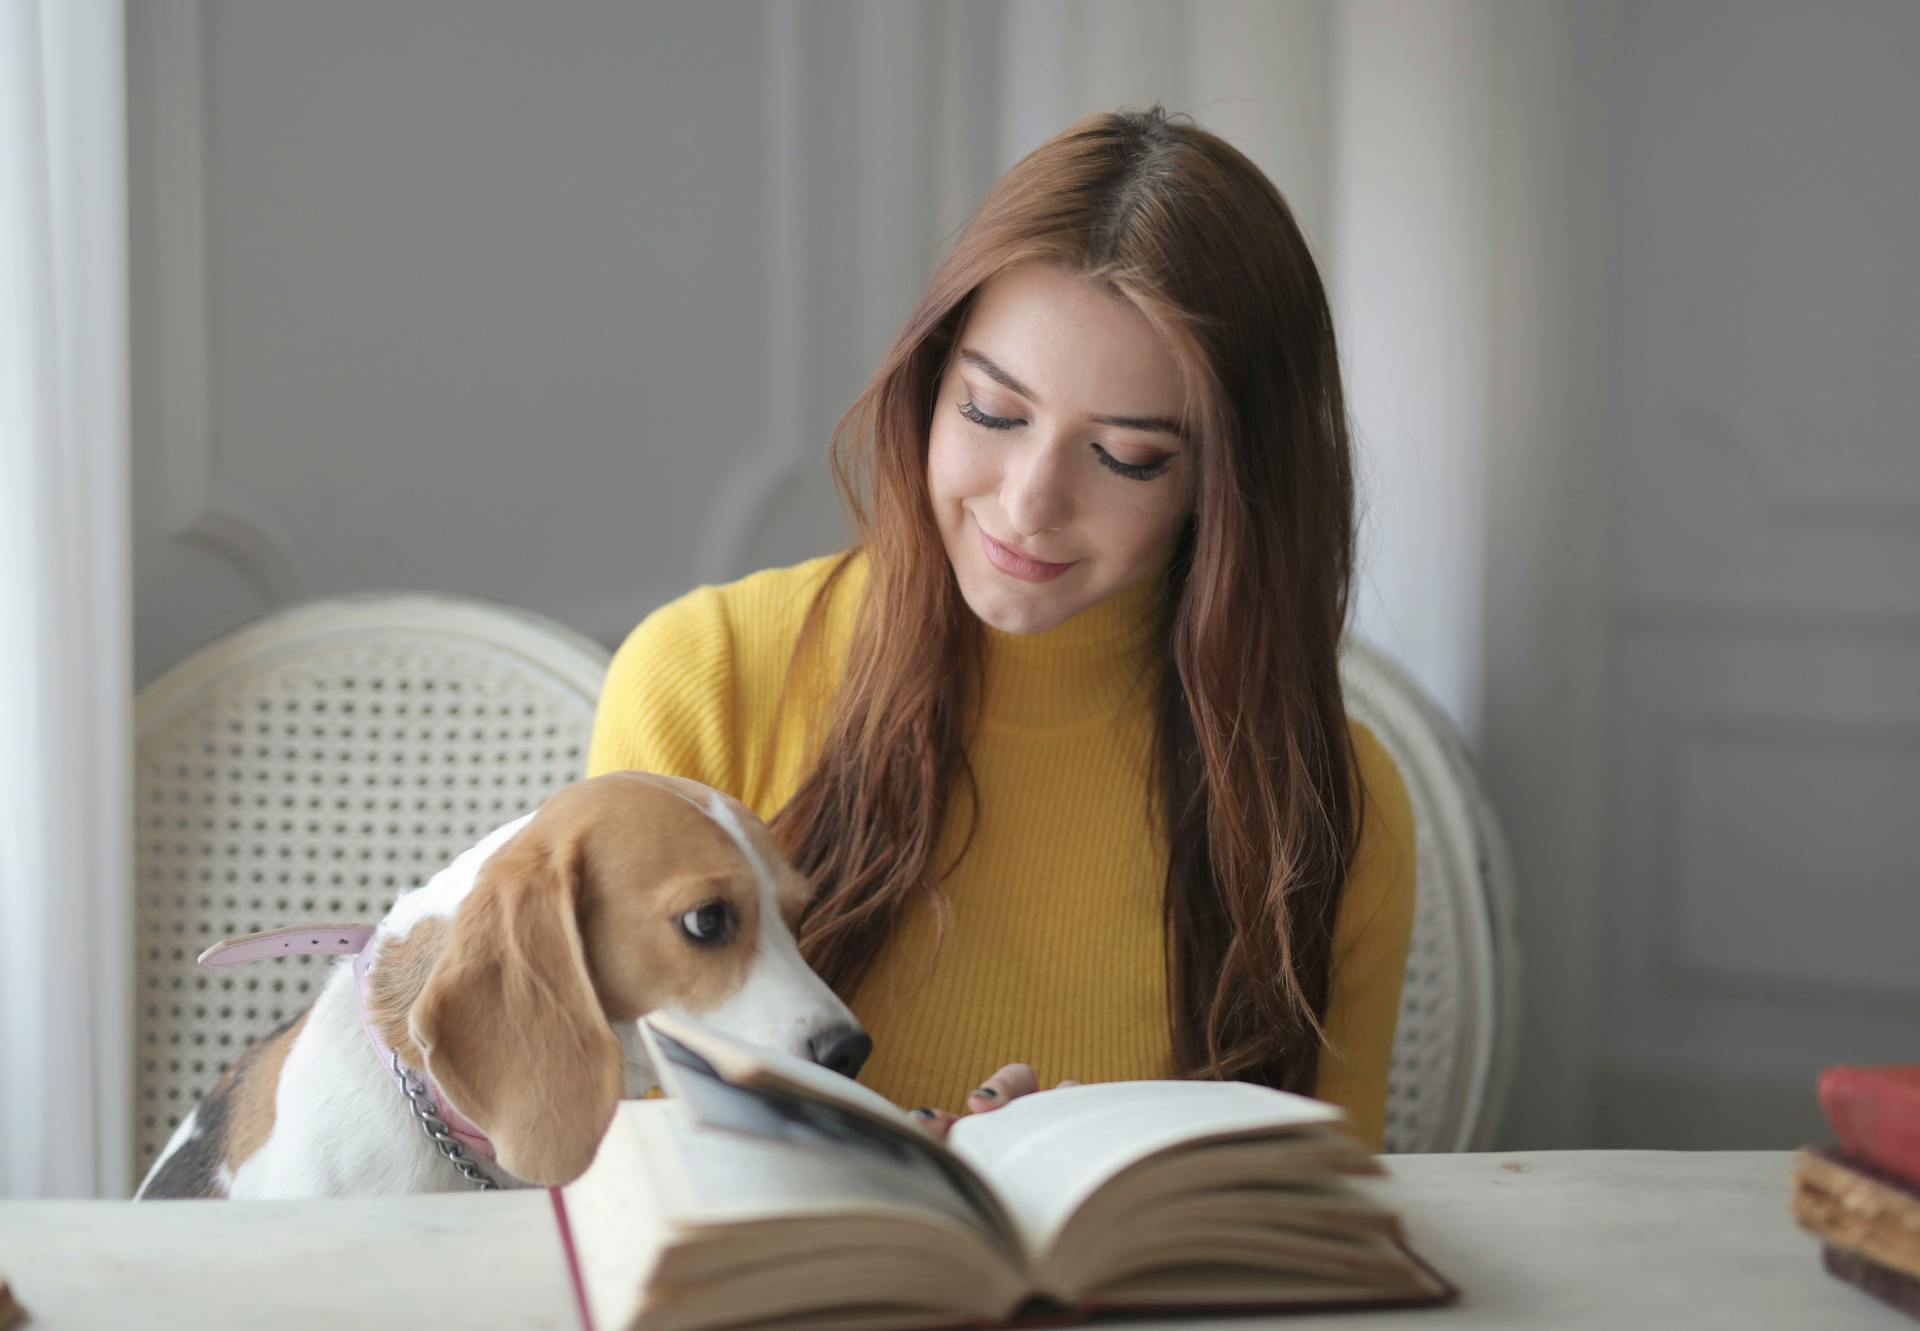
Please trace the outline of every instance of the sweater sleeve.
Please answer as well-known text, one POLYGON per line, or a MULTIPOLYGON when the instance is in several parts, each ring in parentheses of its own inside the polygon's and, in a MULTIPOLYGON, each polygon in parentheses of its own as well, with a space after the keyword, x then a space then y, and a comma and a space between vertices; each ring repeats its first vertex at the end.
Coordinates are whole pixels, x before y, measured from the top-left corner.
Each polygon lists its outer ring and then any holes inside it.
POLYGON ((1356 722, 1350 726, 1365 800, 1361 842, 1337 913, 1331 985, 1326 1021, 1328 1043, 1321 1053, 1314 1094, 1348 1110, 1353 1131, 1376 1151, 1383 1147, 1388 1075, 1414 920, 1415 894, 1414 820, 1405 787, 1391 757, 1368 729, 1356 722))
POLYGON ((614 655, 597 706, 586 769, 589 776, 617 770, 641 770, 689 778, 735 794, 738 780, 733 634, 724 599, 716 588, 704 586, 650 613, 632 632, 614 655))

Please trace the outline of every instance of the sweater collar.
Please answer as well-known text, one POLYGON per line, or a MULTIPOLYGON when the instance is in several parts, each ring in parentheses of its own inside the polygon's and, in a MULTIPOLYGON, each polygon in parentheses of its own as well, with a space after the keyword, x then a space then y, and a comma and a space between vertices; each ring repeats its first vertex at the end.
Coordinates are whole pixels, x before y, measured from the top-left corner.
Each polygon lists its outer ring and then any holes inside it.
POLYGON ((1031 729, 1067 726, 1109 717, 1137 699, 1155 678, 1164 610, 1165 578, 1159 569, 1048 631, 1016 635, 982 624, 984 681, 982 719, 990 727, 1031 729))

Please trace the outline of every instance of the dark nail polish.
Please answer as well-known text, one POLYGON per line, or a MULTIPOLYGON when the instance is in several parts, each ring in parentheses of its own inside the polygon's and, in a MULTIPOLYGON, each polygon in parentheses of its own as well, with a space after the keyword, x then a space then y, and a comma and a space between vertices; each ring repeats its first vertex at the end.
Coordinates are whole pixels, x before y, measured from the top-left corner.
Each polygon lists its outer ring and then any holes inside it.
POLYGON ((933 1120, 937 1117, 936 1111, 931 1108, 922 1106, 911 1109, 911 1114, 917 1117, 928 1120, 933 1120))
POLYGON ((983 1086, 975 1089, 969 1093, 971 1097, 976 1097, 988 1099, 998 1099, 1001 1093, 995 1088, 983 1086))

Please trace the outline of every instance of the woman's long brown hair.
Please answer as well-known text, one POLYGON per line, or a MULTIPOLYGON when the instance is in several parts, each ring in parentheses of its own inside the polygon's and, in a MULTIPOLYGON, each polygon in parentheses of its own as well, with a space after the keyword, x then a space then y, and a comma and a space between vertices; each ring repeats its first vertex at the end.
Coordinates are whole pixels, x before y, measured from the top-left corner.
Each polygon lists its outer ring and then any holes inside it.
MULTIPOLYGON (((839 423, 833 441, 835 475, 867 556, 868 583, 837 692, 813 733, 814 766, 772 824, 785 849, 820 888, 801 925, 803 953, 837 991, 851 993, 912 897, 925 896, 945 920, 935 853, 944 820, 968 807, 967 745, 977 701, 981 631, 961 596, 933 519, 925 472, 932 402, 975 295, 995 273, 1029 260, 1057 264, 1130 300, 1162 335, 1180 368, 1201 470, 1194 519, 1179 538, 1167 576, 1166 661, 1157 700, 1155 809, 1169 848, 1165 898, 1170 1035, 1183 1075, 1228 1077, 1310 1092, 1323 1033, 1335 912, 1359 835, 1360 805, 1336 659, 1352 577, 1354 495, 1347 425, 1330 310, 1306 244, 1280 194, 1255 165, 1220 139, 1157 108, 1087 117, 1035 150, 1000 179, 958 237, 870 382, 839 423)), ((824 612, 845 559, 811 607, 789 678, 789 692, 820 639, 824 612)))

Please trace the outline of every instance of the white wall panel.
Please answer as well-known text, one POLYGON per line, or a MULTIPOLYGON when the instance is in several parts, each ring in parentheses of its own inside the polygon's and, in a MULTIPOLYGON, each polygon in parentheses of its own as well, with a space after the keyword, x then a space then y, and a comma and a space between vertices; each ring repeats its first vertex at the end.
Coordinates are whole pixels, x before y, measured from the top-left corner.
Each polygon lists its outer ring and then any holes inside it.
POLYGON ((1604 1141, 1701 1145, 1729 1140, 1785 1146, 1821 1133, 1813 1080, 1830 1063, 1910 1060, 1920 1038, 1920 975, 1910 944, 1920 933, 1920 887, 1909 838, 1920 789, 1920 457, 1914 442, 1920 333, 1920 275, 1905 251, 1920 226, 1920 100, 1910 70, 1920 46, 1920 12, 1907 5, 1629 4, 1619 65, 1613 309, 1614 683, 1609 817, 1604 1141))

